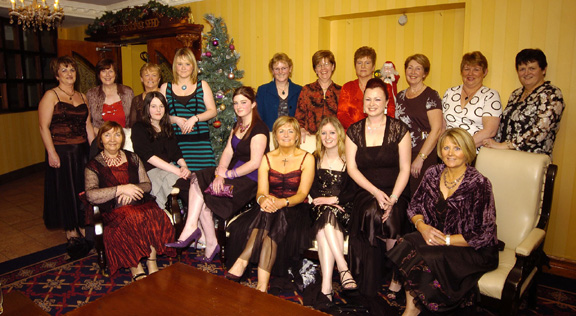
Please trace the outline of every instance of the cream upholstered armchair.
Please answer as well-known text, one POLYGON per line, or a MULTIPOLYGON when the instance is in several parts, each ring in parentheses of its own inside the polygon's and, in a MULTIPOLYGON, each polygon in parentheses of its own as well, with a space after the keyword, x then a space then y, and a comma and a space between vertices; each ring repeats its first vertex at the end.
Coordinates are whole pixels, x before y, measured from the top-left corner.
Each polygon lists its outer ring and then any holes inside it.
POLYGON ((538 154, 509 150, 501 150, 482 148, 477 158, 476 168, 492 182, 495 201, 498 240, 505 242, 504 250, 499 252, 499 264, 498 268, 483 275, 479 281, 479 286, 482 297, 482 304, 497 307, 502 315, 515 315, 523 297, 528 294, 532 297, 531 301, 535 303, 536 295, 535 277, 540 271, 542 264, 546 258, 542 250, 546 233, 552 200, 553 189, 557 166, 551 163, 549 156, 542 154, 538 154))

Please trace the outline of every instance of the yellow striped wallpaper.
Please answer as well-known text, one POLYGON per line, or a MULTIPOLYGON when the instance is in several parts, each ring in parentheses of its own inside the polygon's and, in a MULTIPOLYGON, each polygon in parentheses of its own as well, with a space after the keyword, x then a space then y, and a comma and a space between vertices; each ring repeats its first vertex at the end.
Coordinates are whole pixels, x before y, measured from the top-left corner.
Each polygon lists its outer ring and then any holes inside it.
MULTIPOLYGON (((514 56, 523 48, 540 48, 547 54, 549 66, 546 78, 562 89, 567 106, 563 118, 553 157, 559 168, 555 191, 552 216, 549 226, 545 249, 549 255, 576 260, 576 230, 570 228, 576 226, 575 168, 576 147, 570 135, 576 135, 576 114, 571 105, 576 95, 570 88, 576 80, 576 18, 576 1, 567 0, 351 0, 206 0, 187 4, 191 8, 196 23, 205 24, 205 33, 211 29, 202 17, 207 12, 223 17, 228 27, 229 35, 234 38, 237 51, 241 54, 239 68, 245 70, 244 83, 255 87, 272 80, 266 64, 275 52, 286 52, 294 62, 292 81, 301 84, 309 83, 316 79, 310 63, 312 54, 319 49, 330 49, 335 53, 337 64, 334 81, 341 84, 354 79, 353 56, 355 50, 362 45, 373 46, 378 52, 377 68, 389 59, 395 63, 401 75, 400 88, 406 88, 402 63, 409 54, 425 53, 432 62, 431 75, 425 82, 442 94, 449 87, 460 83, 459 66, 461 54, 480 49, 489 60, 489 73, 485 80, 486 85, 499 91, 505 104, 512 90, 520 86, 514 67, 514 56), (408 16, 408 23, 403 27, 397 23, 398 17, 404 13, 408 16)), ((59 32, 60 38, 83 39, 80 31, 72 30, 59 32)), ((124 75, 137 73, 137 69, 124 69, 124 75)), ((124 78, 125 82, 138 83, 137 79, 124 78)), ((29 130, 37 135, 37 126, 31 126, 29 130)), ((0 123, 0 135, 7 129, 0 123)), ((137 61, 132 60, 132 67, 140 67, 137 61)))

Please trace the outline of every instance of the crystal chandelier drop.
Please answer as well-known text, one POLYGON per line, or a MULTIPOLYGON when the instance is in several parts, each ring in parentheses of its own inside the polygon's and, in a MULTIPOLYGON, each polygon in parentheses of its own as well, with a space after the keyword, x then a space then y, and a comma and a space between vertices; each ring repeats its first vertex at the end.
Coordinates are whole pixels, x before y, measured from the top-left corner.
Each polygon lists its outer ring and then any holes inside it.
POLYGON ((17 21, 18 25, 22 25, 23 29, 31 28, 35 31, 38 30, 43 31, 45 27, 48 30, 60 26, 62 21, 64 18, 64 14, 63 9, 59 7, 59 0, 55 0, 53 8, 49 7, 46 3, 46 0, 42 0, 42 4, 38 4, 37 0, 32 0, 32 3, 26 5, 23 0, 19 0, 18 6, 15 0, 11 0, 12 9, 9 11, 10 23, 17 21))

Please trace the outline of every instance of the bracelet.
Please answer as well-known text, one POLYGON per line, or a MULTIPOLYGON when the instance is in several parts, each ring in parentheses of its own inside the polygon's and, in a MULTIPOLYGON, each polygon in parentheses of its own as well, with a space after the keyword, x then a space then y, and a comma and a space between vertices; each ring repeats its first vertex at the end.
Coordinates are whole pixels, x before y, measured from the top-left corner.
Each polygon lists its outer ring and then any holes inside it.
POLYGON ((417 226, 420 221, 422 221, 424 224, 424 220, 421 218, 419 218, 414 224, 414 225, 417 230, 417 226))
POLYGON ((418 155, 420 157, 424 160, 426 160, 428 156, 421 152, 419 152, 418 155))
POLYGON ((449 234, 447 234, 445 239, 446 245, 446 246, 450 246, 451 242, 451 235, 449 234))
POLYGON ((398 196, 394 194, 390 194, 390 197, 395 199, 395 202, 393 203, 397 203, 398 201, 398 196))
POLYGON ((225 174, 225 178, 230 179, 230 177, 228 173, 230 172, 230 170, 226 170, 225 174))
POLYGON ((290 205, 289 200, 288 198, 284 199, 286 200, 286 207, 289 207, 289 203, 290 205))
POLYGON ((236 170, 236 167, 232 169, 234 178, 237 178, 238 176, 238 174, 236 170))
POLYGON ((196 115, 192 116, 197 118, 196 124, 197 123, 200 121, 200 120, 198 116, 196 115))
POLYGON ((260 202, 259 202, 261 198, 265 197, 265 195, 260 195, 257 199, 257 204, 261 205, 260 204, 260 202))

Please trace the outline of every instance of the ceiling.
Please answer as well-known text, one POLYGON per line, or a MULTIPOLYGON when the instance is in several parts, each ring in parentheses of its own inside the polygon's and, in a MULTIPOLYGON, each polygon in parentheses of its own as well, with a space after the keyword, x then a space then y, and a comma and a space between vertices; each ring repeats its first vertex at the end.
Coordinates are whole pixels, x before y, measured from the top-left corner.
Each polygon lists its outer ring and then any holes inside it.
MULTIPOLYGON (((128 7, 141 5, 150 1, 148 0, 65 0, 60 0, 59 3, 63 9, 65 14, 65 18, 62 25, 63 28, 67 28, 74 27, 91 23, 94 19, 103 15, 105 11, 116 11, 128 7)), ((0 0, 0 17, 8 17, 9 10, 11 6, 10 0, 0 0)), ((156 0, 159 2, 173 6, 203 0, 156 0)), ((49 6, 53 6, 54 0, 45 0, 49 6)), ((25 4, 30 4, 33 0, 24 0, 25 4)))

